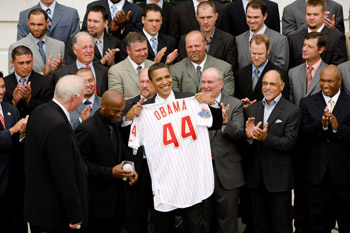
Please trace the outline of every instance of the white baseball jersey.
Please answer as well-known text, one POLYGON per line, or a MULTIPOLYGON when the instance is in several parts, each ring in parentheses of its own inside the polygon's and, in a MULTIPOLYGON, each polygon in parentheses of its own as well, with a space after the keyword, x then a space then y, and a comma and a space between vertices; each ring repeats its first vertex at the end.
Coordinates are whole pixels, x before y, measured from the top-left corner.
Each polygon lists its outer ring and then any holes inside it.
POLYGON ((184 208, 192 206, 209 197, 212 193, 214 189, 214 180, 208 129, 212 124, 212 116, 208 105, 199 103, 193 96, 189 98, 181 99, 159 103, 144 105, 140 116, 134 119, 131 129, 129 141, 129 147, 134 148, 134 154, 138 147, 144 145, 146 155, 152 182, 152 186, 154 201, 154 208, 159 211, 165 212, 173 210, 177 208, 184 208))

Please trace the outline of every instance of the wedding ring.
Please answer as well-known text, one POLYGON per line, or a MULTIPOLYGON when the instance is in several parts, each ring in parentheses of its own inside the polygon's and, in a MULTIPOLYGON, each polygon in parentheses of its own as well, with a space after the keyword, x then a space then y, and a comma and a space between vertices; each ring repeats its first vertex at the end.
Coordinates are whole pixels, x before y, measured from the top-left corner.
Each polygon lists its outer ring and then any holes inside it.
POLYGON ((78 230, 81 229, 81 225, 79 225, 75 228, 78 230))

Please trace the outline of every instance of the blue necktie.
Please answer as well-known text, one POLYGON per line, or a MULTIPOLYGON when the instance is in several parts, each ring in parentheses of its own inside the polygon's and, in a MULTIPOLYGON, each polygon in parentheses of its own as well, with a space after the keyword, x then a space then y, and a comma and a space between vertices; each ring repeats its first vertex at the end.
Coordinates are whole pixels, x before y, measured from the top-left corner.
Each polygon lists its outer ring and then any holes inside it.
POLYGON ((155 56, 157 55, 157 39, 154 37, 153 36, 150 40, 151 42, 151 46, 155 56))
POLYGON ((117 11, 117 7, 114 5, 112 5, 111 8, 111 19, 113 20, 117 11))
POLYGON ((48 15, 48 18, 50 22, 49 27, 48 25, 47 29, 49 33, 50 36, 52 21, 51 13, 52 15, 52 13, 49 7, 48 9, 47 7, 46 11, 48 15))
POLYGON ((88 100, 87 99, 84 103, 84 105, 90 105, 92 102, 88 100))
POLYGON ((43 44, 46 42, 42 41, 40 41, 37 43, 39 48, 39 52, 43 60, 44 64, 46 63, 46 55, 43 49, 43 44))

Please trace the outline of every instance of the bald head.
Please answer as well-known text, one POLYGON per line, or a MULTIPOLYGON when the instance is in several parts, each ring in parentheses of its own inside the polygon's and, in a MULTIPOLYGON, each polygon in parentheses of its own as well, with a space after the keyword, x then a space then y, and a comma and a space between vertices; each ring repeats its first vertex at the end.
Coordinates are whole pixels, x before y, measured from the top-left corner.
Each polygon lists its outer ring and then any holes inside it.
POLYGON ((141 95, 144 97, 148 100, 150 99, 155 95, 156 91, 151 81, 149 80, 148 73, 149 68, 144 68, 140 74, 139 81, 139 87, 141 95))
POLYGON ((323 93, 326 96, 332 97, 338 93, 342 80, 340 69, 337 66, 333 65, 328 65, 321 71, 320 78, 320 86, 323 93))
POLYGON ((122 94, 117 90, 108 90, 103 94, 102 98, 102 102, 100 111, 102 115, 105 119, 111 123, 115 123, 119 118, 125 106, 125 100, 122 94))

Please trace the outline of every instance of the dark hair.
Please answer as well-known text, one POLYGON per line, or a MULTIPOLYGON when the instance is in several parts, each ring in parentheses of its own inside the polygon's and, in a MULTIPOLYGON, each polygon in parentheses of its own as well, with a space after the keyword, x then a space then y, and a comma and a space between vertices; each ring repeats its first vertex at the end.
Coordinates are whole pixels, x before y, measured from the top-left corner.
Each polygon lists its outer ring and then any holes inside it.
POLYGON ((13 61, 15 61, 16 57, 17 56, 24 55, 28 55, 30 54, 33 58, 33 54, 32 52, 28 47, 20 45, 21 46, 18 46, 12 50, 12 52, 11 56, 13 61))
POLYGON ((0 73, 0 78, 3 78, 3 74, 1 70, 0 73))
POLYGON ((40 8, 34 8, 36 9, 32 9, 29 13, 28 15, 28 19, 29 19, 31 15, 38 15, 43 14, 45 18, 45 21, 49 20, 48 19, 48 14, 45 12, 47 11, 45 11, 40 8))
POLYGON ((317 39, 317 46, 319 50, 322 47, 326 48, 327 42, 327 37, 324 33, 320 32, 311 32, 305 35, 305 40, 313 39, 317 39))
POLYGON ((143 8, 142 16, 145 17, 147 16, 147 14, 149 11, 160 12, 161 16, 163 16, 162 13, 162 9, 156 4, 146 4, 143 8))
POLYGON ((322 13, 323 12, 327 11, 326 10, 326 1, 324 0, 307 0, 305 4, 305 8, 309 6, 315 7, 317 6, 321 6, 322 13))
POLYGON ((151 80, 152 82, 153 71, 156 70, 164 68, 167 68, 170 74, 170 71, 169 66, 163 63, 159 62, 158 62, 156 63, 155 63, 149 67, 148 74, 149 80, 151 80))
POLYGON ((94 5, 96 6, 92 6, 90 9, 89 7, 87 11, 87 15, 91 12, 98 12, 102 13, 103 19, 104 21, 108 20, 109 13, 105 7, 100 5, 94 5))
POLYGON ((140 43, 145 41, 147 40, 145 36, 144 37, 143 33, 139 32, 129 32, 125 38, 127 45, 131 50, 131 44, 136 42, 140 42, 140 43))
POLYGON ((198 15, 198 10, 203 7, 206 6, 208 6, 212 8, 213 10, 214 15, 216 13, 217 13, 215 5, 213 1, 203 1, 199 3, 197 7, 197 13, 198 15))
POLYGON ((267 12, 267 6, 263 1, 259 0, 254 0, 250 1, 247 5, 246 10, 250 7, 254 9, 260 9, 262 13, 263 17, 267 12))

